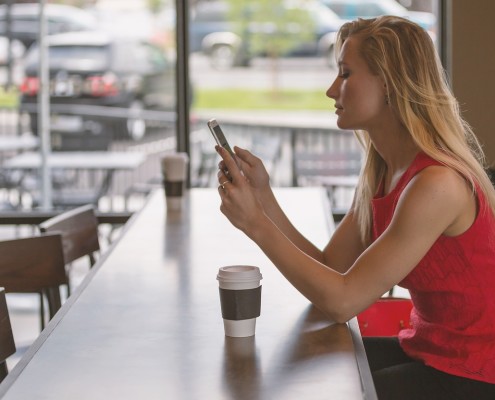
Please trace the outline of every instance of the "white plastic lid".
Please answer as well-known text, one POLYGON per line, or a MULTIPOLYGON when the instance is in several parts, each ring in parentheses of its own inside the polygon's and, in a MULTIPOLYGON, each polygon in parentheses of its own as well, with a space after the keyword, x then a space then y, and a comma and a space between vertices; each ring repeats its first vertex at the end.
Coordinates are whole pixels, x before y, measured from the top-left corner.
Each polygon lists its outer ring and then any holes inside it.
POLYGON ((226 282, 237 282, 256 281, 262 279, 262 275, 259 268, 255 266, 241 265, 235 265, 231 266, 227 266, 219 268, 217 279, 226 282))
POLYGON ((173 153, 163 154, 162 159, 163 162, 172 161, 172 162, 177 160, 184 161, 187 163, 189 161, 189 157, 187 153, 185 152, 177 152, 173 153))

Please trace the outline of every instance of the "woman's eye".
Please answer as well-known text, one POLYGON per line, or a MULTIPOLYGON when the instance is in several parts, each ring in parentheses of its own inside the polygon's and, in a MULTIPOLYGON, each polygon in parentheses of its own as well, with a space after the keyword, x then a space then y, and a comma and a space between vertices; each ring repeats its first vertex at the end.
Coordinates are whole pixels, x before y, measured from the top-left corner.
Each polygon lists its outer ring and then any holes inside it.
POLYGON ((341 78, 346 79, 349 77, 349 72, 341 72, 338 76, 341 78))

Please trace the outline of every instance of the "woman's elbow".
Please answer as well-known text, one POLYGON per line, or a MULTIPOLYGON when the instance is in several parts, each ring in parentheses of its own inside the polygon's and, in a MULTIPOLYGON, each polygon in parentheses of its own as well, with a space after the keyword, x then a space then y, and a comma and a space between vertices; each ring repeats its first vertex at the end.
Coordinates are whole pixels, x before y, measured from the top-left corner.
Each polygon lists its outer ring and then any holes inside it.
POLYGON ((349 302, 341 301, 336 302, 332 301, 333 302, 328 302, 322 311, 333 321, 337 323, 346 323, 351 319, 356 316, 355 310, 349 302))

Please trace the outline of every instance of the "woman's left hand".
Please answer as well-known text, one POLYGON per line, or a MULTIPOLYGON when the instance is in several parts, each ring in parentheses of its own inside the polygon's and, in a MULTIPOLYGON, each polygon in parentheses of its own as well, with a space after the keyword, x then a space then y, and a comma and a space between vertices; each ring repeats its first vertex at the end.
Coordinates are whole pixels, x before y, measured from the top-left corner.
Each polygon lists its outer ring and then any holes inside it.
POLYGON ((261 204, 257 199, 253 190, 247 179, 242 173, 233 157, 227 151, 221 147, 217 146, 216 148, 223 160, 225 166, 229 172, 228 176, 223 173, 219 173, 218 178, 219 184, 218 189, 222 202, 220 208, 221 212, 226 216, 233 225, 244 232, 249 236, 251 236, 259 218, 264 218, 264 212, 261 204))

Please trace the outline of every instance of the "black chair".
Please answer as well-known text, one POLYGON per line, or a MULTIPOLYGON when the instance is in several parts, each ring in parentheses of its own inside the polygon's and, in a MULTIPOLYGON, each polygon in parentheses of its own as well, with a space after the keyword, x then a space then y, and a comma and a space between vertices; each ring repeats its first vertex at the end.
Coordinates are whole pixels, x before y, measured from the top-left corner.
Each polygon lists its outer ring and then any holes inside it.
POLYGON ((37 293, 40 297, 40 309, 41 329, 45 328, 45 316, 44 299, 46 298, 49 309, 49 318, 51 319, 61 306, 61 300, 59 286, 68 283, 65 267, 62 243, 62 238, 60 234, 49 234, 37 236, 0 241, 0 286, 4 287, 6 293, 37 293))
POLYGON ((10 321, 8 309, 7 307, 4 288, 0 288, 0 384, 8 374, 7 361, 6 363, 7 358, 14 354, 16 351, 13 334, 10 321))

